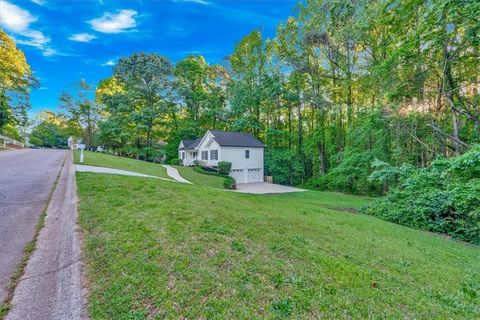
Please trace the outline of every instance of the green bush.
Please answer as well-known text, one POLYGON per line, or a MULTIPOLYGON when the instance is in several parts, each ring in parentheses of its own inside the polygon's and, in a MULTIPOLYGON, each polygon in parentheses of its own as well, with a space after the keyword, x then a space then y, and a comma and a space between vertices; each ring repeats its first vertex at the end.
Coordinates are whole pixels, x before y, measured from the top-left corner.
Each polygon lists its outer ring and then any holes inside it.
POLYGON ((226 176, 225 179, 223 183, 224 188, 232 190, 236 189, 236 182, 234 178, 230 176, 226 176))
POLYGON ((398 186, 390 190, 385 197, 377 199, 369 206, 363 209, 364 213, 372 215, 400 224, 439 233, 443 233, 458 239, 480 244, 480 145, 461 156, 447 160, 441 159, 434 161, 429 167, 416 169, 404 166, 397 168, 385 166, 371 175, 371 180, 380 180, 395 177, 398 181, 398 186))
POLYGON ((181 159, 177 158, 173 158, 169 160, 169 164, 172 165, 181 165, 182 162, 181 159))
POLYGON ((353 153, 345 156, 343 160, 334 168, 326 174, 313 176, 305 185, 305 187, 315 189, 342 192, 363 195, 379 195, 382 191, 382 184, 377 181, 367 179, 372 172, 371 165, 375 158, 370 152, 365 152, 363 153, 353 153))
POLYGON ((150 162, 161 162, 162 157, 163 159, 164 154, 163 150, 158 149, 153 147, 143 147, 145 148, 141 149, 140 155, 143 160, 150 162))
POLYGON ((231 162, 222 161, 218 163, 218 173, 221 175, 227 176, 230 172, 232 164, 231 162))
POLYGON ((194 169, 193 170, 198 173, 207 174, 217 176, 221 176, 217 173, 219 172, 213 171, 208 171, 204 170, 201 166, 196 166, 192 168, 194 169))
POLYGON ((236 189, 236 183, 235 179, 230 176, 228 176, 222 175, 217 172, 212 171, 208 171, 204 170, 201 166, 196 166, 192 168, 194 169, 193 170, 198 173, 204 174, 217 176, 225 178, 224 182, 223 183, 224 188, 229 189, 231 190, 236 189))
POLYGON ((29 142, 30 143, 33 145, 37 146, 41 146, 42 144, 42 140, 40 138, 36 137, 30 137, 29 142))
POLYGON ((275 183, 293 185, 298 184, 302 182, 302 170, 303 170, 300 159, 297 153, 287 149, 268 149, 265 153, 265 175, 272 176, 275 183))

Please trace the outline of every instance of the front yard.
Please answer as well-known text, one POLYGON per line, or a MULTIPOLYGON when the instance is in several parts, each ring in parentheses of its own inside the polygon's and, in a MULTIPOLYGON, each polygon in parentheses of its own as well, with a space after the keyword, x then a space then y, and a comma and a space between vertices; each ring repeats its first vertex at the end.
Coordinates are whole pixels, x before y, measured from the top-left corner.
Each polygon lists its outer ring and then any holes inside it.
POLYGON ((352 213, 358 207, 368 203, 369 199, 326 192, 310 192, 276 195, 252 195, 152 179, 88 173, 77 173, 80 219, 85 235, 85 254, 90 294, 89 310, 93 319, 253 319, 257 318, 333 319, 365 318, 402 319, 426 318, 435 319, 471 319, 480 317, 480 249, 476 247, 448 240, 435 235, 403 227, 368 216, 352 213))
POLYGON ((210 187, 223 189, 223 183, 225 178, 213 175, 199 173, 194 171, 192 167, 174 166, 179 172, 181 176, 194 184, 201 186, 206 186, 210 187))
MULTIPOLYGON (((152 175, 165 178, 169 178, 166 172, 166 169, 159 164, 116 156, 103 153, 97 152, 84 151, 84 165, 89 165, 112 168, 117 169, 131 171, 144 174, 152 175)), ((74 154, 74 161, 76 164, 80 164, 80 151, 75 149, 74 154)))

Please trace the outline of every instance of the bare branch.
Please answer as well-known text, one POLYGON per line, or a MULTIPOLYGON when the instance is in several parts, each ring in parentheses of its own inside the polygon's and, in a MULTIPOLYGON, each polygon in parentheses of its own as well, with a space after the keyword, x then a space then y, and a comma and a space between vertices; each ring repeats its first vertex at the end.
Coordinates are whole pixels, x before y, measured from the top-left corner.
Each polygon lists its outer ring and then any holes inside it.
POLYGON ((432 124, 428 124, 432 129, 455 142, 461 145, 466 148, 470 148, 470 145, 451 135, 445 132, 436 126, 432 124))

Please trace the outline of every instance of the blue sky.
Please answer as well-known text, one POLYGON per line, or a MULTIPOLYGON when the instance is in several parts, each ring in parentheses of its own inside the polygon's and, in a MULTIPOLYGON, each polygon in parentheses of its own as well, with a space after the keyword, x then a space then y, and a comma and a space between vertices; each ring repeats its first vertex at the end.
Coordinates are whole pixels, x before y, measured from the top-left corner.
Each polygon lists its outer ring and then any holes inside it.
POLYGON ((219 63, 232 51, 236 43, 244 36, 255 29, 261 29, 265 37, 274 37, 277 24, 293 14, 297 0, 260 0, 252 1, 206 0, 128 0, 119 1, 97 0, 0 0, 0 25, 25 53, 28 61, 41 83, 40 88, 31 92, 32 113, 47 109, 55 109, 58 103, 58 97, 61 91, 72 87, 77 80, 83 79, 92 84, 111 75, 112 66, 119 57, 129 55, 135 52, 154 52, 167 56, 173 63, 191 54, 203 54, 209 63, 219 63))

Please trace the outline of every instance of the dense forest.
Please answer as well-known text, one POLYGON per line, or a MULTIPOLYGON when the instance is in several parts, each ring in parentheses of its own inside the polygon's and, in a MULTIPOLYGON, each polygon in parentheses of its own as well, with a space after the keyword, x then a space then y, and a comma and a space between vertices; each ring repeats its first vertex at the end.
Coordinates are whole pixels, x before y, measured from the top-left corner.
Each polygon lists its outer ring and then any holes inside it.
MULTIPOLYGON (((265 170, 278 183, 367 195, 389 194, 391 202, 400 199, 415 176, 422 181, 422 188, 443 192, 441 197, 432 194, 433 210, 424 214, 425 221, 462 221, 462 226, 430 227, 419 222, 407 223, 396 217, 383 217, 397 222, 451 234, 467 240, 479 239, 480 227, 478 208, 480 152, 475 146, 480 140, 480 2, 472 0, 393 1, 389 0, 368 1, 305 0, 298 4, 293 16, 278 25, 276 37, 264 38, 261 29, 252 31, 236 44, 232 53, 217 64, 210 64, 201 56, 190 56, 174 64, 160 53, 138 53, 119 59, 110 77, 93 86, 81 81, 78 89, 60 96, 61 111, 39 115, 31 134, 32 141, 49 146, 60 145, 63 137, 71 134, 81 136, 88 147, 101 145, 109 152, 151 161, 175 161, 179 139, 199 137, 208 129, 250 132, 266 144, 265 170), (456 180, 454 173, 462 172, 459 162, 471 166, 468 174, 456 180), (427 185, 430 179, 444 179, 441 186, 427 185), (456 194, 469 183, 468 195, 456 194), (458 197, 469 203, 456 208, 458 197)), ((417 204, 405 204, 404 212, 417 204)))

